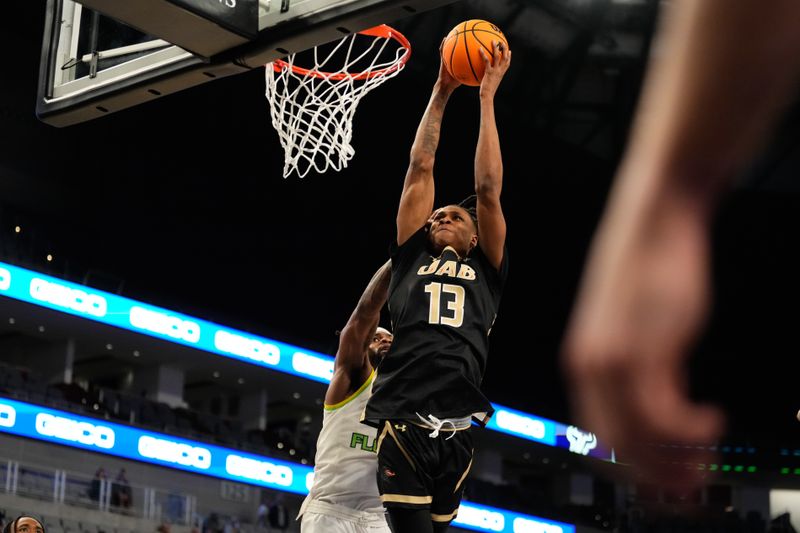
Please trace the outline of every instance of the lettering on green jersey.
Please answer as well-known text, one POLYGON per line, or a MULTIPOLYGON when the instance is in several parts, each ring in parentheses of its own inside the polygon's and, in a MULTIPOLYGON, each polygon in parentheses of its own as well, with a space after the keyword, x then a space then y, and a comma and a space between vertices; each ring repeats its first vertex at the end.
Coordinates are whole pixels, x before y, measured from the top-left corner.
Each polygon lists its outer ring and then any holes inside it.
POLYGON ((377 439, 373 438, 372 444, 369 444, 369 436, 355 432, 354 432, 351 437, 350 447, 355 449, 356 448, 360 448, 361 450, 375 453, 377 448, 377 439))

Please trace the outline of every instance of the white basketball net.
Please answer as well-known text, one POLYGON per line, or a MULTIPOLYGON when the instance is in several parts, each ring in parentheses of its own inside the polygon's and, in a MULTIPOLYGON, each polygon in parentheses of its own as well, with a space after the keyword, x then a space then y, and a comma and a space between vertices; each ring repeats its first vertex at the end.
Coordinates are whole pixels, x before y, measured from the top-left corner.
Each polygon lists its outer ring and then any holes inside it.
POLYGON ((405 65, 407 49, 390 35, 376 35, 359 33, 349 35, 339 41, 330 53, 325 53, 316 46, 313 50, 314 66, 310 68, 297 68, 298 72, 294 71, 295 54, 289 55, 284 61, 266 65, 266 96, 270 105, 272 125, 277 131, 285 154, 283 176, 288 177, 294 170, 301 179, 312 169, 321 174, 331 168, 338 171, 347 166, 355 151, 351 144, 353 119, 359 101, 370 91, 398 74, 405 65), (396 51, 386 47, 392 42, 398 45, 396 51), (335 62, 343 63, 341 67, 334 67, 335 62))

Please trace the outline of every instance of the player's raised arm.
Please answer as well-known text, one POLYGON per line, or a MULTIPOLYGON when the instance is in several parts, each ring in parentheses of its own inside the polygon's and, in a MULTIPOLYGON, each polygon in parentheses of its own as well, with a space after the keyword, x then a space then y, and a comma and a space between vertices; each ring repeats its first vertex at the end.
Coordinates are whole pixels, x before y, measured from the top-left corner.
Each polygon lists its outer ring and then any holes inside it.
POLYGON ((440 132, 444 110, 451 93, 461 84, 447 72, 443 64, 440 64, 439 74, 427 107, 418 127, 410 155, 410 162, 405 179, 397 216, 397 244, 401 245, 427 222, 433 208, 434 196, 434 180, 433 171, 436 151, 439 143, 440 132))
POLYGON ((340 334, 338 348, 334 364, 334 374, 326 396, 326 403, 331 404, 339 403, 347 394, 362 384, 366 374, 372 370, 368 358, 368 348, 379 322, 381 310, 386 301, 391 275, 391 264, 388 260, 372 277, 347 323, 340 334))
POLYGON ((481 123, 475 158, 475 189, 477 196, 477 212, 479 235, 479 246, 494 267, 498 269, 502 260, 506 234, 506 225, 500 201, 503 177, 503 165, 499 137, 495 121, 494 102, 495 93, 511 63, 511 53, 506 44, 499 41, 493 41, 493 57, 489 57, 481 47, 480 53, 485 65, 485 73, 480 86, 481 123))

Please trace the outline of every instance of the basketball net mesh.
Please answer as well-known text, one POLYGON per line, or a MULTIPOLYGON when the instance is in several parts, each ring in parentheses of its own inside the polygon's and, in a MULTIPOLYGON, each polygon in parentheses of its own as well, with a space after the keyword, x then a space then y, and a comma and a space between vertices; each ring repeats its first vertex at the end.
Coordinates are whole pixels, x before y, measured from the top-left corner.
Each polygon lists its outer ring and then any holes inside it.
POLYGON ((272 126, 276 129, 285 154, 283 176, 287 177, 294 171, 301 179, 312 169, 322 174, 330 168, 339 171, 347 166, 355 151, 351 144, 353 129, 353 118, 360 100, 370 91, 398 74, 404 68, 407 49, 398 45, 396 52, 386 48, 393 39, 388 35, 351 34, 340 40, 329 54, 317 47, 313 49, 314 67, 306 69, 294 66, 296 54, 291 54, 284 61, 266 64, 266 96, 270 105, 272 126), (333 70, 335 62, 343 63, 340 68, 333 70), (359 72, 351 73, 357 67, 359 72), (369 43, 364 51, 365 42, 369 43))

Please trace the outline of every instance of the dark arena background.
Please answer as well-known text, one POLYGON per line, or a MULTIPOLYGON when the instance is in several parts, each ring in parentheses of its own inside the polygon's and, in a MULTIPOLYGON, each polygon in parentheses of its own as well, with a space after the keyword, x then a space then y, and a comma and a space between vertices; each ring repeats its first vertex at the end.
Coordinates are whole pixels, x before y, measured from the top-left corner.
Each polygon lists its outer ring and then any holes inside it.
MULTIPOLYGON (((0 26, 0 473, 0 517, 40 516, 49 532, 300 531, 294 520, 306 491, 322 416, 322 401, 340 331, 374 270, 387 259, 411 144, 439 67, 438 43, 460 20, 490 19, 504 31, 515 56, 495 100, 504 166, 503 207, 507 218, 510 274, 495 327, 483 389, 499 411, 490 427, 476 432, 476 456, 455 530, 511 532, 778 532, 800 527, 800 399, 790 364, 798 355, 800 192, 797 109, 790 108, 776 133, 718 207, 713 231, 714 295, 711 318, 690 364, 694 397, 724 405, 731 417, 719 464, 693 465, 716 476, 708 488, 677 495, 656 486, 618 481, 625 460, 573 425, 558 356, 585 257, 627 136, 660 9, 655 0, 464 0, 388 22, 410 40, 413 52, 405 70, 363 98, 354 117, 354 158, 344 170, 282 178, 283 152, 270 122, 262 67, 183 90, 92 120, 58 128, 36 118, 46 0, 7 2, 0 26), (197 329, 216 332, 216 340, 197 342, 197 329)), ((474 152, 479 124, 478 89, 461 87, 446 109, 436 163, 436 204, 455 203, 472 193, 474 152)))

